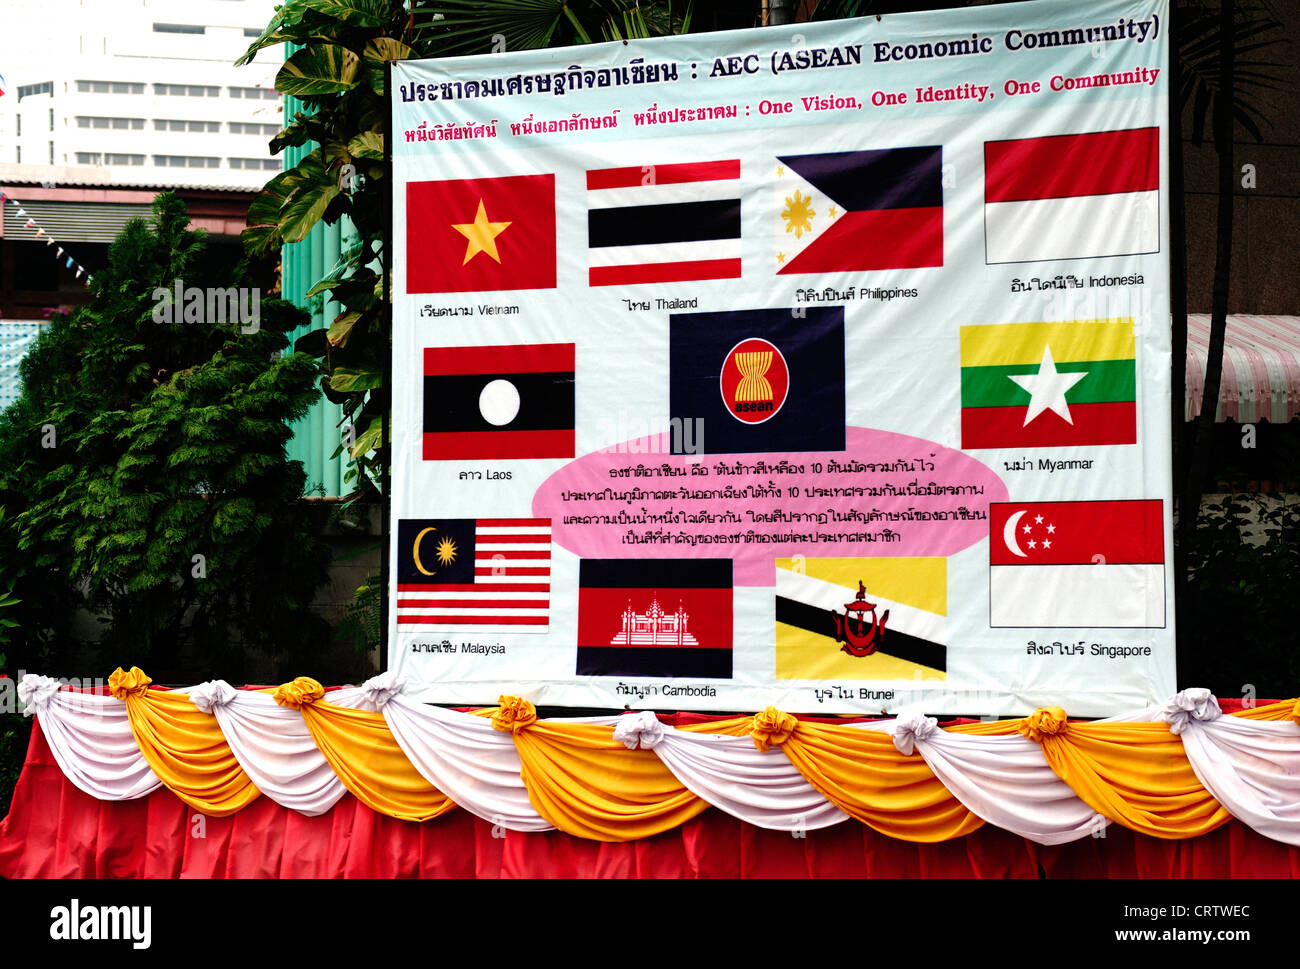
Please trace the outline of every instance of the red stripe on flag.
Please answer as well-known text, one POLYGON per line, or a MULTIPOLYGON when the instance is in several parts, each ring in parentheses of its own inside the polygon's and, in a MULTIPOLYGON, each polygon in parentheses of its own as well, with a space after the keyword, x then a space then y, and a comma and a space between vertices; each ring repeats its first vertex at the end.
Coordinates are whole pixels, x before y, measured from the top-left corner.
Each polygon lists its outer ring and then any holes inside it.
POLYGON ((938 207, 847 212, 777 273, 782 274, 859 271, 943 266, 943 209, 938 207))
POLYGON ((514 592, 549 592, 550 587, 549 583, 528 583, 506 583, 448 584, 412 583, 398 584, 398 593, 449 592, 470 592, 489 591, 493 593, 514 592))
POLYGON ((398 614, 398 624, 453 625, 548 625, 548 617, 479 615, 429 616, 407 616, 398 614))
POLYGON ((1070 404, 1069 410, 1073 423, 1069 423, 1052 411, 1044 411, 1025 427, 1026 406, 968 408, 962 409, 962 447, 966 449, 1131 444, 1136 443, 1136 404, 1131 401, 1086 404, 1070 404))
POLYGON ((1164 562, 1164 535, 1162 502, 1158 500, 1127 500, 1123 501, 1039 502, 990 503, 990 565, 1052 565, 1157 564, 1164 562), (1013 534, 1008 534, 1007 526, 1014 516, 1013 534), (1022 554, 1017 555, 1009 543, 1009 539, 1022 554))
POLYGON ((490 527, 539 526, 545 526, 549 528, 551 520, 547 518, 531 519, 501 518, 499 519, 477 519, 476 523, 479 528, 490 527))
POLYGON ((598 286, 689 281, 699 280, 741 278, 741 258, 681 262, 591 267, 589 273, 589 285, 598 286))
POLYGON ((536 600, 520 599, 491 600, 475 599, 415 599, 407 598, 398 600, 398 609, 427 608, 503 609, 516 609, 527 608, 536 609, 548 607, 549 599, 545 598, 536 600))
POLYGON ((587 189, 592 190, 673 184, 733 179, 740 178, 740 163, 738 159, 711 162, 637 166, 592 170, 587 172, 587 189))
POLYGON ((455 459, 572 458, 575 454, 575 432, 571 428, 562 430, 439 432, 426 432, 423 436, 423 460, 455 459))
POLYGON ((485 374, 570 372, 575 370, 575 344, 527 345, 435 348, 426 348, 424 352, 424 372, 425 376, 485 374))
POLYGON ((1159 187, 1159 133, 1156 127, 985 143, 986 203, 1149 191, 1159 187))

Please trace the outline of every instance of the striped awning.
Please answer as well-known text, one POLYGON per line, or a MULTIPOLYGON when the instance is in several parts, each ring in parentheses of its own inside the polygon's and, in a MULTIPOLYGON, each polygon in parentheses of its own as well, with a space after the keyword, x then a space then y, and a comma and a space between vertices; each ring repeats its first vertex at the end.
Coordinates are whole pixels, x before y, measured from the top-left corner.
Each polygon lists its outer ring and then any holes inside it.
MULTIPOLYGON (((1300 415, 1300 317, 1268 315, 1228 315, 1221 392, 1215 419, 1249 423, 1264 420, 1274 423, 1285 423, 1300 415)), ((1204 391, 1211 318, 1208 314, 1188 315, 1186 398, 1186 419, 1191 420, 1200 413, 1204 391)))

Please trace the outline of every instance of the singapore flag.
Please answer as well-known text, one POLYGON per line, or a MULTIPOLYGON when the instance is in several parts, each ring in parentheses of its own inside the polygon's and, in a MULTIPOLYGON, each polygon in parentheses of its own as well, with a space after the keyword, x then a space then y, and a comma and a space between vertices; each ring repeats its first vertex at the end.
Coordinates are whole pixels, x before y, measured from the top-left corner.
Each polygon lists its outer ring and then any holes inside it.
POLYGON ((1163 627, 1166 623, 1164 532, 1161 500, 1129 500, 1123 501, 1031 502, 991 503, 990 508, 990 626, 995 627, 1107 627, 1120 628, 1163 627))

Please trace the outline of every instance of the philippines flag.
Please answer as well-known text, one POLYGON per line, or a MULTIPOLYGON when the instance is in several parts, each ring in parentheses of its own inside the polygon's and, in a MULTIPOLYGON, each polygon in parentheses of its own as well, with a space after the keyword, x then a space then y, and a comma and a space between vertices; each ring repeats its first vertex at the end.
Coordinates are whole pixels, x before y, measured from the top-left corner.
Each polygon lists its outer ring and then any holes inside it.
POLYGON ((1162 501, 1158 500, 990 503, 990 626, 995 627, 1100 627, 1133 628, 1165 626, 1165 557, 1162 501))
POLYGON ((992 142, 985 143, 985 205, 986 263, 991 264, 1141 254, 1159 252, 1159 129, 1143 128, 992 142))
POLYGON ((732 160, 609 168, 587 171, 588 208, 589 284, 595 286, 741 278, 741 236, 740 161, 732 160))
POLYGON ((776 259, 777 274, 795 274, 933 267, 943 266, 943 235, 942 150, 939 145, 778 157, 777 172, 777 212, 779 216, 776 259))
POLYGON ((423 460, 551 458, 575 457, 575 344, 541 344, 474 347, 427 348, 424 355, 424 399, 423 460))
POLYGON ((492 519, 422 520, 400 520, 397 537, 397 622, 399 626, 448 632, 547 632, 550 587, 551 519, 492 519))

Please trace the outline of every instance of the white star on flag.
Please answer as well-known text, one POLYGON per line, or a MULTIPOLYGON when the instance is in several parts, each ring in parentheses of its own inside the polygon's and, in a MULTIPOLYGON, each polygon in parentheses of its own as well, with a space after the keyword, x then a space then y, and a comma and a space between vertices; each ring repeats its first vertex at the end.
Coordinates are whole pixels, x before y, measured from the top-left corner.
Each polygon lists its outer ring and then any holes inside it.
POLYGON ((1073 424, 1065 397, 1066 392, 1086 376, 1088 371, 1064 373, 1057 370, 1049 345, 1045 345, 1039 370, 1036 374, 1012 375, 1008 377, 1032 395, 1022 427, 1027 425, 1044 411, 1049 409, 1056 413, 1068 423, 1073 424))

